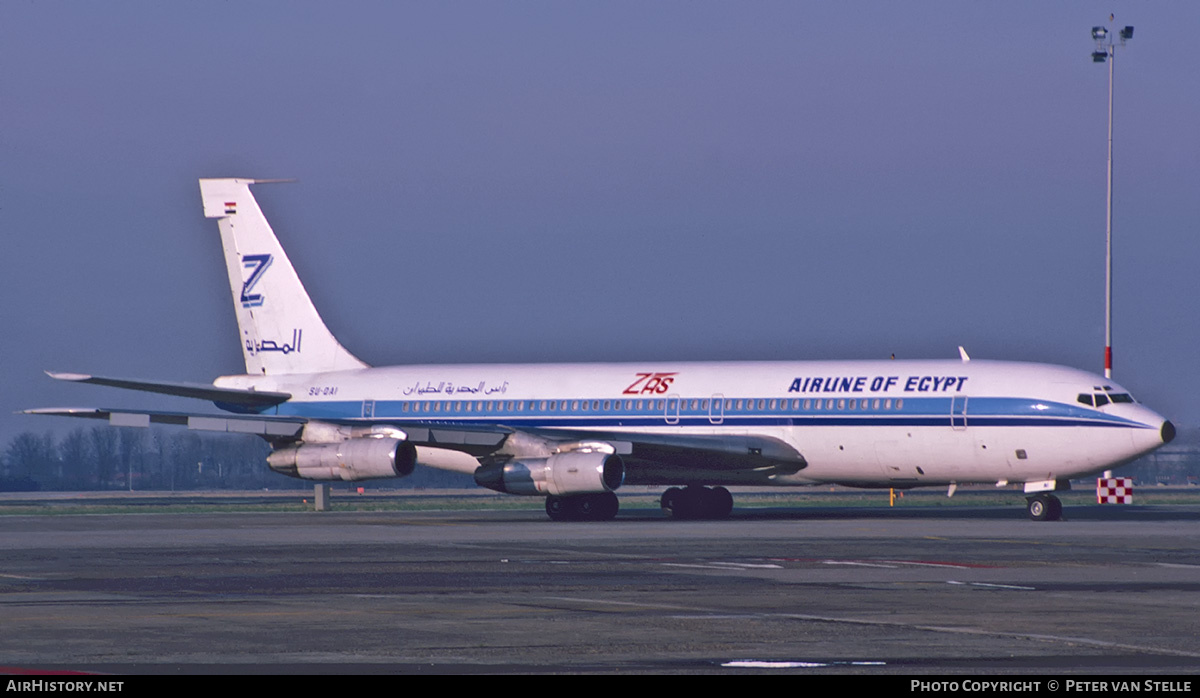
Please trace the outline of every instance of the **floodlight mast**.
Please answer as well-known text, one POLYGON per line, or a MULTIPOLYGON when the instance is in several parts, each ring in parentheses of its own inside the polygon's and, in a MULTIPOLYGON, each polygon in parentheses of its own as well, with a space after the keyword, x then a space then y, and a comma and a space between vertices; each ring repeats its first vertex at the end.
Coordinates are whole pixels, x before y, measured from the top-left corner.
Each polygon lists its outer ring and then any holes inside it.
MULTIPOLYGON (((1113 94, 1115 55, 1116 45, 1124 46, 1126 41, 1132 38, 1134 28, 1126 25, 1119 33, 1119 44, 1115 43, 1111 32, 1105 26, 1093 26, 1092 37, 1096 42, 1097 50, 1092 53, 1093 62, 1107 62, 1109 70, 1108 113, 1107 207, 1106 242, 1106 309, 1105 354, 1104 364, 1106 378, 1112 378, 1113 357, 1112 352, 1112 288, 1113 284, 1112 261, 1112 204, 1113 182, 1113 94)), ((1115 18, 1110 14, 1110 22, 1115 18)))

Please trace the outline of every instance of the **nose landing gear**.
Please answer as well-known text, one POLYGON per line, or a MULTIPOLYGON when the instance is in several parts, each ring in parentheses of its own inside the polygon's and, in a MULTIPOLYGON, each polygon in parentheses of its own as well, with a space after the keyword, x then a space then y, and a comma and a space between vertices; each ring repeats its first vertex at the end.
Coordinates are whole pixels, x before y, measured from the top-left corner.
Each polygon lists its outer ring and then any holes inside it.
POLYGON ((1062 515, 1062 505, 1060 500, 1055 496, 1051 494, 1037 494, 1027 498, 1027 507, 1030 518, 1035 521, 1057 521, 1061 519, 1062 515))

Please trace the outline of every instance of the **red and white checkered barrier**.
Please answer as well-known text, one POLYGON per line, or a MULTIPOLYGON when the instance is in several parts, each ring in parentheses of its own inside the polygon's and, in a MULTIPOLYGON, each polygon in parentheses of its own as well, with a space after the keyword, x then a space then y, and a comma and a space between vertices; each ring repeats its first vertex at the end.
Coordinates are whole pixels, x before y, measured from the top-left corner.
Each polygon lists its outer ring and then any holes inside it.
POLYGON ((1132 478, 1097 478, 1097 503, 1102 504, 1131 504, 1133 495, 1132 478))

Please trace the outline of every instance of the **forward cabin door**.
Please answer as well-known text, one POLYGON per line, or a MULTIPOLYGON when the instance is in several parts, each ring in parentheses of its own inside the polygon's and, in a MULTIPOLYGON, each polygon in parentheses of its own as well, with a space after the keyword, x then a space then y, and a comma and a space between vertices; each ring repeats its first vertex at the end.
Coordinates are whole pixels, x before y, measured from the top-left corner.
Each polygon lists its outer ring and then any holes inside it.
POLYGON ((952 428, 957 431, 961 431, 967 429, 967 409, 968 397, 963 394, 955 394, 952 399, 950 419, 952 428))

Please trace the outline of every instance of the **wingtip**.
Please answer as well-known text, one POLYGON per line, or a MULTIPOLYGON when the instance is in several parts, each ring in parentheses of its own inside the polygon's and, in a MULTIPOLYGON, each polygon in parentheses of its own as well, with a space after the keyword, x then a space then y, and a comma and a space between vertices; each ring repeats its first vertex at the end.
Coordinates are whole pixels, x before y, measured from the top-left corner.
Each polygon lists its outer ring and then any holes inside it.
POLYGON ((57 380, 81 382, 79 381, 86 381, 92 378, 92 376, 88 374, 82 374, 66 372, 58 372, 47 370, 44 372, 50 377, 57 380))

